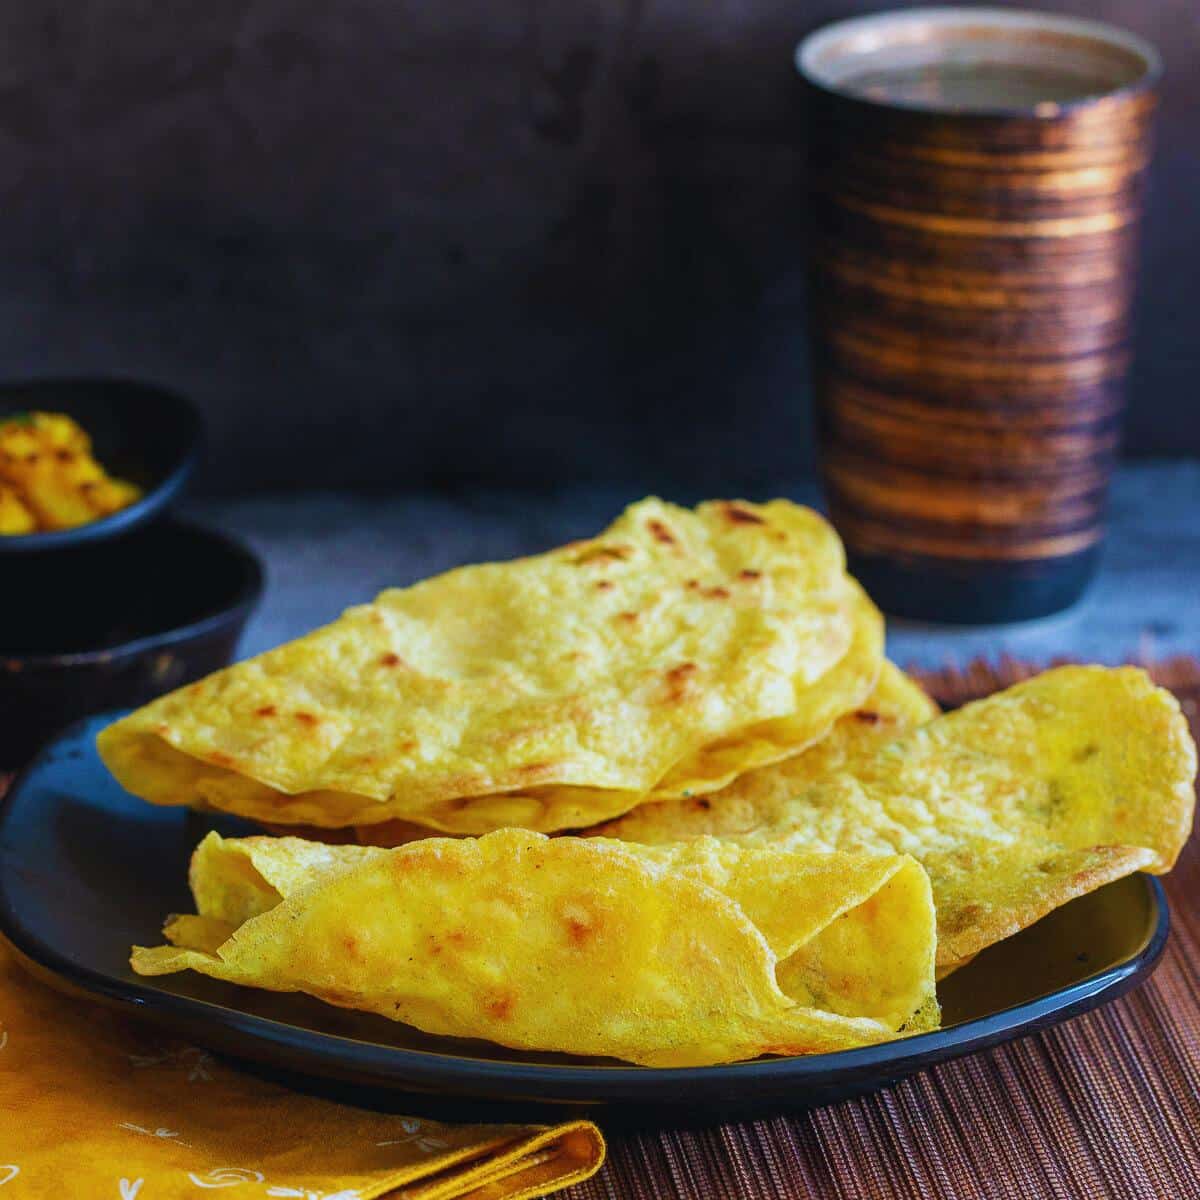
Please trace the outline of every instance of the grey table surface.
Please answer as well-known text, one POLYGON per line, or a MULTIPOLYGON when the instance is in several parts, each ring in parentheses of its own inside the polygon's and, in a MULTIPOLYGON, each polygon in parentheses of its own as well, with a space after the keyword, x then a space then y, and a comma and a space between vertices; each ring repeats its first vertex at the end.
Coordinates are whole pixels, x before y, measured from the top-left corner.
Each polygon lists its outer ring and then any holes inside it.
MULTIPOLYGON (((265 559, 268 583, 262 606, 248 627, 241 649, 244 655, 257 653, 335 618, 346 606, 368 600, 385 587, 403 585, 458 565, 535 552, 597 531, 640 492, 615 486, 583 486, 534 495, 494 491, 400 494, 386 497, 317 493, 195 503, 190 513, 244 538, 265 559)), ((1181 653, 1200 654, 1200 461, 1126 466, 1115 481, 1105 556, 1096 583, 1076 608, 1054 617, 1018 625, 960 628, 889 621, 889 654, 901 665, 931 668, 1008 655, 1039 662, 1059 655, 1094 661, 1151 660, 1181 653)), ((813 482, 784 480, 763 495, 783 495, 809 503, 820 502, 813 482)), ((671 494, 665 498, 691 503, 700 496, 671 494)))

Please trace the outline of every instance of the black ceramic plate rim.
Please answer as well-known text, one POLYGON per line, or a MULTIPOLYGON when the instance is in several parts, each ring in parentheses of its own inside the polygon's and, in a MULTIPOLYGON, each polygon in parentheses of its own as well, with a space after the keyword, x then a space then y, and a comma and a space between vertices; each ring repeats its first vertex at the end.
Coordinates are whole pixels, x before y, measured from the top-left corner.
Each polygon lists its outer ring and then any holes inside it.
POLYGON ((31 553, 72 547, 114 536, 133 529, 167 506, 182 490, 192 475, 200 458, 203 428, 198 411, 181 393, 144 381, 111 376, 99 377, 67 376, 33 381, 38 388, 71 387, 92 383, 152 390, 171 400, 190 427, 189 448, 166 472, 162 481, 133 504, 101 518, 66 529, 0 537, 0 553, 31 553))
MULTIPOLYGON (((897 1076, 1062 1022, 1128 991, 1155 967, 1169 936, 1169 912, 1163 887, 1157 878, 1139 874, 1155 913, 1153 928, 1130 957, 1090 977, 992 1014, 943 1029, 862 1048, 817 1055, 762 1059, 714 1066, 662 1068, 599 1064, 579 1065, 507 1062, 451 1053, 383 1046, 336 1034, 323 1033, 104 974, 78 964, 41 941, 26 928, 8 894, 4 871, 0 871, 0 932, 28 962, 82 990, 152 1020, 187 1029, 201 1041, 207 1029, 238 1036, 245 1057, 258 1057, 243 1039, 297 1054, 292 1069, 309 1074, 370 1077, 376 1085, 398 1089, 458 1089, 462 1095, 508 1094, 513 1087, 526 1087, 546 1101, 626 1098, 632 1093, 645 1100, 678 1100, 680 1085, 710 1095, 724 1084, 787 1082, 798 1086, 869 1071, 897 1076)), ((45 747, 15 781, 0 807, 0 847, 8 815, 23 785, 56 750, 59 741, 68 739, 98 718, 91 717, 73 724, 45 747)), ((226 1049, 239 1050, 229 1038, 220 1038, 226 1049)))
POLYGON ((50 948, 26 937, 0 882, 0 931, 22 956, 37 967, 138 1014, 198 1030, 208 1023, 279 1048, 301 1053, 293 1069, 302 1071, 316 1059, 328 1074, 370 1075, 379 1084, 401 1089, 428 1084, 460 1086, 467 1095, 489 1081, 507 1088, 554 1085, 553 1101, 595 1096, 621 1098, 633 1091, 650 1100, 661 1089, 677 1100, 679 1084, 707 1091, 736 1077, 802 1083, 864 1068, 900 1075, 1054 1025, 1125 993, 1156 964, 1166 944, 1169 928, 1165 894, 1157 878, 1142 876, 1157 913, 1154 931, 1136 954, 1096 976, 981 1019, 924 1034, 856 1049, 818 1055, 763 1059, 707 1067, 654 1067, 512 1063, 445 1053, 385 1047, 336 1034, 320 1033, 202 1000, 116 979, 77 965, 50 948))
POLYGON ((224 533, 191 521, 170 518, 163 527, 167 530, 178 529, 206 538, 229 552, 241 565, 243 580, 235 597, 217 610, 187 623, 156 633, 142 635, 92 650, 61 653, 47 652, 28 654, 5 652, 3 656, 26 667, 43 669, 68 668, 100 662, 111 663, 134 657, 151 650, 167 647, 225 625, 254 607, 264 588, 264 572, 258 557, 240 541, 224 533))

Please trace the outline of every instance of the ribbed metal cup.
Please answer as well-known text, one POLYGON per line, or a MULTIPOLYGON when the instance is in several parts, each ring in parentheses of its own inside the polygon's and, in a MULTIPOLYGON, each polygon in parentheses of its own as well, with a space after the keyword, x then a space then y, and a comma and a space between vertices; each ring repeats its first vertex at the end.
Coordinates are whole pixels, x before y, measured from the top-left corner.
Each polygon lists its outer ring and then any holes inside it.
POLYGON ((928 9, 857 19, 828 26, 801 43, 796 58, 811 94, 814 199, 811 247, 812 336, 824 482, 833 519, 847 543, 853 569, 888 612, 959 623, 1022 619, 1062 609, 1078 598, 1095 569, 1124 400, 1139 224, 1160 60, 1149 44, 1101 23, 1003 10, 928 9), (890 61, 937 63, 945 57, 1064 65, 1093 74, 1098 94, 1010 109, 953 107, 935 100, 856 94, 855 76, 890 61))

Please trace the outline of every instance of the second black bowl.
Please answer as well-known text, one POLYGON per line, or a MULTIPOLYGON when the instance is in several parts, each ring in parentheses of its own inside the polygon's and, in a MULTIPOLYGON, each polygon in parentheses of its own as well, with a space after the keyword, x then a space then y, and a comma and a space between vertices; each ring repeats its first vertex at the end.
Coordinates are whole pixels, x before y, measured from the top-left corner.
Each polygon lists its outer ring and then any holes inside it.
POLYGON ((220 534, 178 521, 155 525, 118 540, 91 544, 58 553, 7 559, 0 568, 0 734, 0 767, 18 767, 51 735, 82 716, 105 709, 134 706, 228 664, 261 592, 263 576, 258 560, 240 544, 220 534))

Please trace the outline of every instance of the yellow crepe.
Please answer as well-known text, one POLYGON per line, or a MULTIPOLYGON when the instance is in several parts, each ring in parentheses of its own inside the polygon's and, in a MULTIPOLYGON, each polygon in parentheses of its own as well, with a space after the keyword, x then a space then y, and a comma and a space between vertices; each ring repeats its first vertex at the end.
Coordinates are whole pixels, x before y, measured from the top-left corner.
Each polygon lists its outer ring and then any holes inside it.
MULTIPOLYGON (((698 833, 721 827, 725 810, 743 841, 853 852, 908 853, 922 863, 930 875, 938 914, 938 965, 943 975, 989 945, 1015 933, 1068 900, 1133 871, 1165 872, 1172 866, 1192 827, 1197 752, 1177 700, 1139 669, 1090 666, 1056 669, 932 721, 802 790, 795 788, 790 763, 753 772, 711 798, 693 824, 698 833), (744 814, 752 814, 756 830, 746 831, 744 814)), ((645 842, 687 836, 686 824, 675 810, 658 830, 649 816, 607 827, 609 832, 632 830, 645 842)))
POLYGON ((643 847, 602 839, 556 838, 509 828, 478 839, 431 838, 396 849, 322 845, 291 838, 204 839, 193 857, 191 884, 200 915, 174 918, 166 928, 173 946, 133 950, 134 970, 151 976, 190 968, 223 980, 282 991, 302 991, 341 1006, 374 1012, 436 1034, 483 1038, 511 1047, 607 1056, 654 1066, 694 1065, 851 1048, 936 1026, 933 908, 926 873, 905 856, 814 854, 800 847, 740 846, 707 838, 673 847, 643 847))
MULTIPOLYGON (((807 783, 834 769, 855 754, 865 754, 903 729, 911 728, 937 714, 937 707, 922 690, 891 664, 883 661, 875 690, 863 701, 864 705, 829 725, 850 695, 863 693, 879 662, 883 639, 882 621, 874 607, 862 607, 854 642, 844 659, 810 689, 804 717, 791 718, 788 723, 801 751, 778 763, 791 779, 807 783)), ((673 840, 670 828, 677 821, 682 838, 705 833, 720 835, 749 831, 759 823, 743 803, 713 805, 707 822, 699 815, 709 809, 709 796, 695 774, 681 796, 670 795, 663 784, 623 817, 588 831, 632 841, 659 842, 673 840), (649 836, 638 836, 644 822, 649 836)), ((393 820, 336 831, 332 839, 324 833, 308 834, 324 841, 353 842, 377 846, 396 846, 431 835, 428 827, 411 821, 393 820)), ((778 733, 779 722, 774 730, 759 729, 755 746, 734 740, 701 753, 713 780, 717 779, 720 761, 740 755, 749 760, 755 753, 769 763, 778 760, 782 742, 770 740, 778 733)), ((305 836, 305 828, 270 823, 265 826, 276 834, 305 836)))
POLYGON ((584 826, 623 813, 649 795, 715 790, 746 769, 802 750, 871 692, 882 658, 882 619, 847 575, 838 537, 819 515, 789 503, 710 502, 693 511, 649 499, 633 506, 600 537, 514 562, 465 567, 402 590, 391 590, 321 630, 153 702, 102 732, 97 744, 105 761, 124 787, 152 802, 221 809, 273 824, 335 828, 400 819, 455 833, 483 832, 509 825, 547 831, 584 826))
MULTIPOLYGON (((853 767, 903 732, 918 727, 939 714, 937 706, 918 685, 890 662, 884 662, 875 691, 856 709, 840 717, 827 736, 803 751, 772 766, 749 772, 730 785, 714 793, 646 802, 615 820, 591 829, 590 833, 634 842, 661 843, 707 835, 726 837, 752 832, 777 813, 780 797, 797 795, 825 776, 853 767)), ((398 844, 402 830, 395 830, 398 844)))

